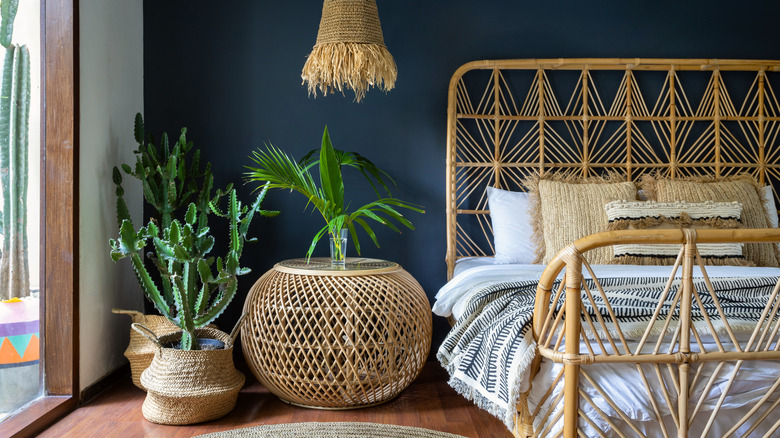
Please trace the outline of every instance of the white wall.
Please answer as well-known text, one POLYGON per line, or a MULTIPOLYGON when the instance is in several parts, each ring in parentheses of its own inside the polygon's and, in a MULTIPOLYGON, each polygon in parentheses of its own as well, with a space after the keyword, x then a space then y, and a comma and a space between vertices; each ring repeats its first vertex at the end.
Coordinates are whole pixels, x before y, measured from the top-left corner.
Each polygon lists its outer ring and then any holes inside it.
MULTIPOLYGON (((80 134, 79 155, 80 177, 79 187, 80 273, 79 283, 80 303, 80 382, 82 390, 125 363, 123 353, 129 338, 130 317, 109 313, 112 307, 141 310, 143 298, 127 259, 116 263, 110 260, 108 239, 117 235, 115 200, 115 187, 112 181, 112 167, 124 163, 134 163, 134 149, 133 122, 135 113, 143 111, 143 31, 142 0, 81 0, 79 5, 80 77, 80 134)), ((125 179, 125 197, 136 224, 140 223, 142 212, 141 186, 132 179, 125 179)))

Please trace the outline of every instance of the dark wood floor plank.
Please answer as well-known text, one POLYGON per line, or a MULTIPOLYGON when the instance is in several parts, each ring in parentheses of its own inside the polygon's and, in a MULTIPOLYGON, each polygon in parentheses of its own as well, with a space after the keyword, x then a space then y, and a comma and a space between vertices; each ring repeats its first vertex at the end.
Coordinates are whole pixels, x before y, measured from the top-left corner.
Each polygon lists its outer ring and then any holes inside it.
POLYGON ((180 426, 167 426, 152 424, 142 417, 141 407, 146 393, 133 386, 129 379, 118 383, 110 388, 91 402, 68 415, 41 434, 42 438, 67 437, 79 438, 100 437, 115 437, 126 438, 143 437, 188 438, 195 435, 258 425, 303 422, 370 422, 420 427, 458 434, 471 438, 494 438, 511 437, 510 433, 502 423, 488 413, 477 408, 447 385, 447 375, 436 362, 428 362, 417 380, 393 400, 378 406, 353 410, 335 411, 300 408, 282 402, 263 387, 247 371, 247 385, 241 390, 235 410, 221 419, 196 425, 180 426))

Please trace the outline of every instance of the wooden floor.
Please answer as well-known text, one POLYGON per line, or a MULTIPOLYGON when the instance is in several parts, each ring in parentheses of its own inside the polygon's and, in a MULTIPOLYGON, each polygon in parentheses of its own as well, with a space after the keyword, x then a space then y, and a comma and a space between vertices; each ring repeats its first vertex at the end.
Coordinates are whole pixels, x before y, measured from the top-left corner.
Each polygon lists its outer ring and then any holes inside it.
POLYGON ((150 423, 143 418, 140 408, 146 394, 132 385, 129 376, 110 388, 94 400, 65 417, 45 431, 39 437, 118 437, 122 438, 145 437, 190 437, 195 435, 263 424, 346 421, 353 422, 369 422, 421 427, 462 435, 471 438, 493 438, 512 437, 505 425, 485 411, 479 409, 446 385, 447 375, 437 362, 428 362, 417 380, 392 401, 375 407, 343 411, 328 411, 295 407, 282 402, 254 380, 250 373, 246 373, 248 382, 239 395, 236 407, 231 413, 219 420, 190 426, 163 426, 150 423))

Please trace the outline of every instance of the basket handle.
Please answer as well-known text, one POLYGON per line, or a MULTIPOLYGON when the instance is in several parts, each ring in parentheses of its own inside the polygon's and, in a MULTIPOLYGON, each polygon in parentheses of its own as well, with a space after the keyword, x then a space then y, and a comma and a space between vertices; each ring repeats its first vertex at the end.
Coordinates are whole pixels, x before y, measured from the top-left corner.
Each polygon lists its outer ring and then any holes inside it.
POLYGON ((132 323, 130 326, 140 334, 148 339, 159 347, 162 347, 162 345, 159 340, 159 339, 154 332, 145 326, 139 323, 132 323))
POLYGON ((234 344, 236 339, 243 324, 247 316, 247 313, 243 313, 236 323, 229 336, 230 336, 230 347, 234 344))
POLYGON ((112 313, 117 314, 125 314, 131 316, 131 318, 135 321, 137 318, 144 322, 146 322, 146 315, 141 312, 133 310, 127 310, 115 308, 112 308, 112 313))

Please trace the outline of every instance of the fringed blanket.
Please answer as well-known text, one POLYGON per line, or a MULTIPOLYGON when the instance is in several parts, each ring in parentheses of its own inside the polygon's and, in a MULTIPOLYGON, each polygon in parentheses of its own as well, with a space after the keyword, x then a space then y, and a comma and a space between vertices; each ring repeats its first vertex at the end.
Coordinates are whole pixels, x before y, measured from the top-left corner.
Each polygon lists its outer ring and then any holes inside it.
MULTIPOLYGON (((537 281, 500 283, 483 289, 471 298, 463 315, 457 322, 439 349, 437 357, 451 377, 449 384, 461 394, 503 421, 509 429, 513 429, 516 415, 516 406, 520 393, 527 390, 530 366, 536 352, 536 344, 530 332, 537 281)), ((598 280, 606 293, 624 334, 629 337, 641 336, 658 303, 668 278, 608 278, 598 280)), ((751 332, 767 304, 778 277, 760 277, 756 278, 728 278, 710 279, 731 328, 736 332, 751 332)), ((693 282, 701 298, 704 308, 717 330, 723 330, 716 308, 703 280, 699 279, 693 282)), ((587 280, 600 312, 608 321, 608 315, 591 280, 587 280)), ((677 287, 673 287, 661 315, 668 315, 677 287)), ((692 312, 694 321, 703 321, 702 311, 694 301, 692 312)), ((583 309, 595 316, 594 310, 583 298, 583 309)), ((677 324, 670 324, 673 331, 677 324)))

